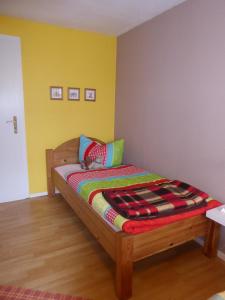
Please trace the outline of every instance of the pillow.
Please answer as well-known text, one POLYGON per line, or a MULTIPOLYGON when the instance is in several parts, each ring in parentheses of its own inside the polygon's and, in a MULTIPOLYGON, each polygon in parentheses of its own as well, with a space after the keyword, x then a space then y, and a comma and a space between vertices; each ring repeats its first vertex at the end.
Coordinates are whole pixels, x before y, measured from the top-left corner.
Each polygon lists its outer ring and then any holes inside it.
POLYGON ((94 161, 95 157, 92 158, 92 152, 95 150, 96 146, 100 146, 101 144, 95 141, 94 141, 83 135, 81 135, 80 138, 79 155, 79 162, 86 161, 88 157, 93 159, 94 161))
POLYGON ((113 142, 108 144, 101 144, 88 138, 85 136, 81 135, 80 137, 80 141, 79 158, 80 162, 88 160, 87 159, 87 158, 93 161, 100 157, 102 158, 102 164, 106 167, 110 167, 117 166, 121 164, 123 159, 124 144, 124 140, 122 139, 113 142))

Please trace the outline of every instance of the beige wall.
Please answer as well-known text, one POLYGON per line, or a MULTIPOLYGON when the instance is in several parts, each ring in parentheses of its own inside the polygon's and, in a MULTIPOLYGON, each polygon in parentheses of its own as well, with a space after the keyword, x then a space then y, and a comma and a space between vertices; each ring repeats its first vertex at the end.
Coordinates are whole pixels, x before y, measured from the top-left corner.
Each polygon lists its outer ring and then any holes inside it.
MULTIPOLYGON (((224 136, 225 128, 225 0, 189 0, 165 13, 119 37, 117 51, 116 119, 116 137, 124 137, 126 142, 125 154, 127 162, 133 162, 154 172, 173 178, 177 178, 191 183, 206 191, 218 199, 225 202, 225 140, 224 136)), ((225 252, 225 239, 220 246, 225 252)))

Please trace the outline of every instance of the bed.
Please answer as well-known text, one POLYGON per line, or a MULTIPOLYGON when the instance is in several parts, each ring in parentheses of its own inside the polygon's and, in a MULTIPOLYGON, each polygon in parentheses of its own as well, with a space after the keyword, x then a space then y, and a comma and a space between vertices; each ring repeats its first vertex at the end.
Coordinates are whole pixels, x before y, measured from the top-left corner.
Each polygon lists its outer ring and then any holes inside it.
MULTIPOLYGON (((216 257, 219 234, 219 225, 213 221, 208 219, 202 214, 183 219, 167 225, 148 231, 136 234, 130 234, 120 230, 116 230, 105 221, 93 208, 89 206, 79 194, 75 192, 59 172, 55 169, 61 166, 78 163, 79 142, 79 138, 75 138, 60 145, 56 148, 46 150, 46 159, 47 175, 48 193, 49 197, 55 197, 55 189, 56 187, 77 215, 105 250, 115 262, 116 267, 115 278, 115 286, 118 299, 123 300, 129 299, 132 295, 132 281, 133 263, 147 257, 171 248, 201 236, 204 240, 203 252, 207 257, 216 257)), ((93 139, 100 143, 101 141, 93 139)))

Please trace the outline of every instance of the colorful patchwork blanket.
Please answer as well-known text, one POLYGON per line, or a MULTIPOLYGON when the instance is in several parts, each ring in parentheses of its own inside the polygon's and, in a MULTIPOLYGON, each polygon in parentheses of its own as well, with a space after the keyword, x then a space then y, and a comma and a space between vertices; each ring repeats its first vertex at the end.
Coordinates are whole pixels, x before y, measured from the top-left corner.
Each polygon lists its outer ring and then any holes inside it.
POLYGON ((109 190, 103 191, 103 196, 117 212, 126 218, 140 220, 154 218, 179 213, 199 207, 206 206, 209 195, 186 183, 176 180, 173 181, 163 182, 156 184, 147 184, 144 187, 131 189, 130 188, 115 190, 109 190))
POLYGON ((164 182, 168 182, 168 179, 162 177, 156 174, 150 173, 147 171, 132 165, 124 165, 112 168, 108 168, 78 172, 73 173, 67 176, 67 181, 74 191, 80 194, 83 199, 109 223, 118 229, 130 233, 138 233, 151 230, 163 225, 185 218, 204 213, 208 209, 220 205, 220 203, 216 201, 209 201, 210 197, 206 201, 208 206, 197 208, 191 211, 165 217, 160 217, 156 219, 142 220, 131 220, 118 213, 106 199, 102 194, 108 190, 113 191, 124 189, 124 188, 128 189, 143 188, 151 184, 160 184, 164 182))

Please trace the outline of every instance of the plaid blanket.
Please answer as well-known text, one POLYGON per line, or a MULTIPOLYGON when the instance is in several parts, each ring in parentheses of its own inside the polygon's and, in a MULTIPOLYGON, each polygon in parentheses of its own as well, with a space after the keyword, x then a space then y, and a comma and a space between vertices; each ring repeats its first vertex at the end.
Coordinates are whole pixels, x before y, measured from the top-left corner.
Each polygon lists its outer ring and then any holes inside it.
POLYGON ((175 214, 201 207, 206 206, 209 199, 209 195, 186 183, 177 180, 158 183, 160 184, 149 184, 143 187, 130 189, 131 188, 116 189, 110 189, 103 191, 103 195, 110 205, 120 214, 126 218, 135 220, 148 219, 175 214))

